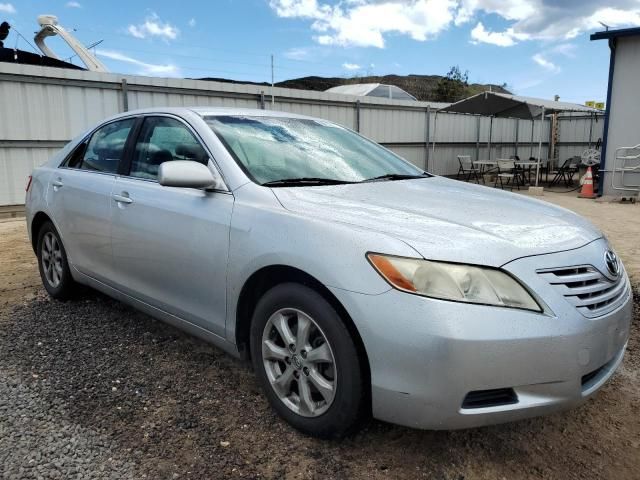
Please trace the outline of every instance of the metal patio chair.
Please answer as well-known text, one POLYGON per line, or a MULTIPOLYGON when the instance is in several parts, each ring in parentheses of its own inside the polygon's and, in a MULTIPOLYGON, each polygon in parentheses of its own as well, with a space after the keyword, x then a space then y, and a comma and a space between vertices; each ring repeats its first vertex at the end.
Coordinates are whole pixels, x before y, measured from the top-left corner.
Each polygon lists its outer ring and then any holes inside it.
POLYGON ((504 190, 504 184, 503 179, 506 179, 511 191, 513 190, 514 183, 519 191, 520 189, 520 184, 519 179, 520 175, 516 167, 515 160, 497 159, 497 173, 494 185, 494 187, 497 187, 499 181, 500 188, 504 190))
POLYGON ((549 173, 553 173, 552 170, 552 164, 554 163, 554 159, 549 158, 543 159, 545 158, 539 160, 537 157, 530 157, 530 161, 539 162, 539 169, 540 179, 544 174, 545 178, 545 182, 549 183, 549 173))
POLYGON ((477 184, 481 183, 478 174, 478 170, 473 164, 469 155, 458 155, 457 157, 459 165, 459 169, 456 177, 459 181, 462 174, 463 178, 466 174, 467 176, 466 181, 470 181, 472 174, 475 178, 477 184))
POLYGON ((551 172, 554 176, 550 184, 552 186, 562 181, 566 188, 573 184, 573 179, 574 175, 578 172, 579 165, 581 162, 581 158, 575 156, 567 159, 563 163, 557 170, 551 172))
POLYGON ((511 160, 514 160, 516 163, 515 167, 517 176, 524 187, 526 176, 527 173, 530 184, 531 170, 531 166, 526 167, 518 165, 517 162, 522 161, 518 155, 512 155, 508 158, 511 160))

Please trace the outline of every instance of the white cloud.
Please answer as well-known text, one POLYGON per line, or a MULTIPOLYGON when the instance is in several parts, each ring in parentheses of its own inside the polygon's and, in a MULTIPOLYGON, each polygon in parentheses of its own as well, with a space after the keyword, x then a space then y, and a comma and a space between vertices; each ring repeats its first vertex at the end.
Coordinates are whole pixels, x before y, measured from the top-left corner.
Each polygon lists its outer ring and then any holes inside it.
POLYGON ((296 60, 303 60, 309 58, 311 54, 311 49, 304 47, 296 47, 286 50, 283 54, 283 56, 289 59, 296 60))
POLYGON ((129 25, 127 29, 128 33, 133 36, 141 39, 149 37, 158 37, 166 41, 175 40, 180 33, 178 28, 167 22, 162 22, 158 15, 153 13, 147 17, 143 23, 138 25, 129 25))
POLYGON ((10 3, 0 3, 0 12, 2 12, 10 14, 14 14, 17 12, 14 6, 10 3))
POLYGON ((151 64, 139 60, 117 51, 111 50, 106 50, 98 49, 96 53, 99 56, 134 65, 140 68, 137 72, 138 74, 152 76, 179 76, 180 74, 179 68, 172 64, 151 64))
POLYGON ((513 90, 518 92, 522 92, 538 86, 549 80, 544 76, 536 74, 535 77, 525 79, 519 81, 513 85, 513 90))
POLYGON ((424 41, 434 37, 451 26, 461 26, 487 15, 496 15, 507 22, 507 27, 502 31, 490 31, 479 21, 472 31, 472 41, 478 43, 488 43, 501 46, 510 46, 525 40, 568 40, 587 31, 602 29, 598 20, 615 27, 640 25, 640 0, 518 0, 344 0, 340 1, 322 0, 270 0, 270 6, 279 17, 309 20, 314 33, 314 40, 323 45, 374 47, 383 48, 388 35, 405 35, 418 41, 424 41))
POLYGON ((282 18, 300 18, 312 20, 311 28, 319 34, 313 37, 319 44, 326 45, 373 47, 383 48, 385 44, 384 34, 402 34, 419 41, 424 41, 435 36, 443 30, 453 21, 457 0, 414 0, 410 2, 365 0, 350 1, 333 5, 318 2, 318 0, 270 0, 270 7, 282 18))
POLYGON ((82 8, 82 6, 79 2, 75 1, 68 1, 65 5, 66 7, 71 8, 82 8))
POLYGON ((486 30, 484 26, 480 21, 471 32, 472 43, 486 43, 504 47, 515 45, 518 40, 523 40, 528 37, 522 34, 517 34, 510 28, 502 32, 494 32, 486 30))
POLYGON ((546 58, 540 52, 532 56, 532 60, 540 66, 549 71, 556 73, 560 71, 560 67, 555 64, 546 58))
POLYGON ((550 52, 564 56, 570 58, 575 58, 576 55, 574 50, 578 49, 576 45, 571 43, 562 43, 564 44, 559 44, 554 47, 550 49, 550 52))
POLYGON ((558 64, 554 62, 556 57, 564 57, 570 59, 577 57, 575 51, 578 47, 572 43, 560 43, 545 50, 537 53, 531 57, 534 62, 546 70, 552 73, 559 73, 562 69, 558 64))
POLYGON ((188 21, 188 25, 191 27, 195 27, 196 23, 196 19, 194 18, 192 18, 188 21))
POLYGON ((320 7, 317 2, 317 0, 270 0, 270 7, 275 10, 278 16, 288 18, 293 18, 297 17, 306 18, 317 18, 321 10, 328 14, 331 10, 331 7, 325 6, 320 7))
POLYGON ((345 62, 345 63, 341 64, 344 69, 352 71, 361 69, 362 67, 359 65, 358 64, 345 62))
POLYGON ((491 14, 495 14, 507 20, 513 21, 525 19, 532 15, 544 0, 460 0, 455 20, 455 25, 461 25, 474 19, 477 13, 480 12, 491 14))
POLYGON ((134 36, 134 37, 142 39, 146 37, 146 35, 144 31, 138 27, 134 25, 130 25, 127 29, 130 35, 134 36))
POLYGON ((456 24, 460 25, 472 19, 479 13, 498 15, 511 23, 505 31, 496 33, 512 38, 514 44, 522 40, 537 40, 554 41, 571 39, 585 32, 602 29, 599 20, 613 27, 640 25, 640 0, 609 0, 605 3, 601 0, 564 0, 560 2, 551 0, 462 0, 462 5, 456 18, 456 24))

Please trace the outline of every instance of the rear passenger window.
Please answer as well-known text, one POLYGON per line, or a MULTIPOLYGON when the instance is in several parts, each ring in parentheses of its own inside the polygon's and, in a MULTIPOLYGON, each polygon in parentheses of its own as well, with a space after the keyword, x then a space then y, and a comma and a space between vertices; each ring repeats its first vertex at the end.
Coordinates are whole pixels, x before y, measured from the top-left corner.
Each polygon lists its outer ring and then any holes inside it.
POLYGON ((64 167, 75 168, 79 168, 82 162, 87 146, 88 140, 85 140, 77 146, 75 148, 72 152, 67 158, 63 164, 64 167))
POLYGON ((144 121, 136 146, 132 160, 130 176, 139 178, 152 179, 157 179, 158 168, 161 163, 174 160, 193 160, 207 165, 208 156, 205 150, 186 126, 177 120, 167 117, 148 117, 144 121))
POLYGON ((91 137, 86 146, 80 146, 71 157, 67 165, 68 167, 101 172, 106 173, 117 173, 119 164, 123 156, 125 144, 131 129, 134 123, 134 119, 126 119, 107 124, 96 131, 91 137))

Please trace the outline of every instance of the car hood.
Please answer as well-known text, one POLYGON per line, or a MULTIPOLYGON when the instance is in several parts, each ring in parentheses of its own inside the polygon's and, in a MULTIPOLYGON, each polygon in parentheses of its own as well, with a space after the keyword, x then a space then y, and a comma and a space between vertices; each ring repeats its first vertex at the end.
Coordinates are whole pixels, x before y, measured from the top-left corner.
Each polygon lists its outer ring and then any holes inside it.
MULTIPOLYGON (((578 248, 602 236, 590 222, 568 210, 531 198, 482 186, 465 183, 440 177, 430 177, 422 179, 311 187, 274 188, 273 192, 285 208, 310 218, 344 223, 392 236, 408 244, 424 257, 430 259, 499 266, 517 258, 578 248)), ((375 241, 371 242, 370 250, 375 250, 375 241)))

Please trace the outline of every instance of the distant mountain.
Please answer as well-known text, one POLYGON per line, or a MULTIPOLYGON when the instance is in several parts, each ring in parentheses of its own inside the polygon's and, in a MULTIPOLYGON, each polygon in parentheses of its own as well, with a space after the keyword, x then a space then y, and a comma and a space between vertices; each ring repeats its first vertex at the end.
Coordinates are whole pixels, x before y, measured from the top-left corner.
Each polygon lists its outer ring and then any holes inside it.
MULTIPOLYGON (((319 91, 323 91, 336 86, 360 83, 381 83, 394 85, 399 87, 411 94, 419 100, 426 101, 438 101, 435 93, 438 82, 444 77, 437 75, 411 75, 406 76, 394 75, 357 77, 350 78, 310 76, 287 80, 275 83, 277 87, 319 91)), ((506 93, 511 93, 502 86, 491 84, 469 84, 468 89, 468 94, 473 95, 490 89, 495 92, 506 93)), ((245 83, 268 86, 268 83, 245 82, 219 78, 206 77, 199 80, 204 80, 234 83, 245 83)))

